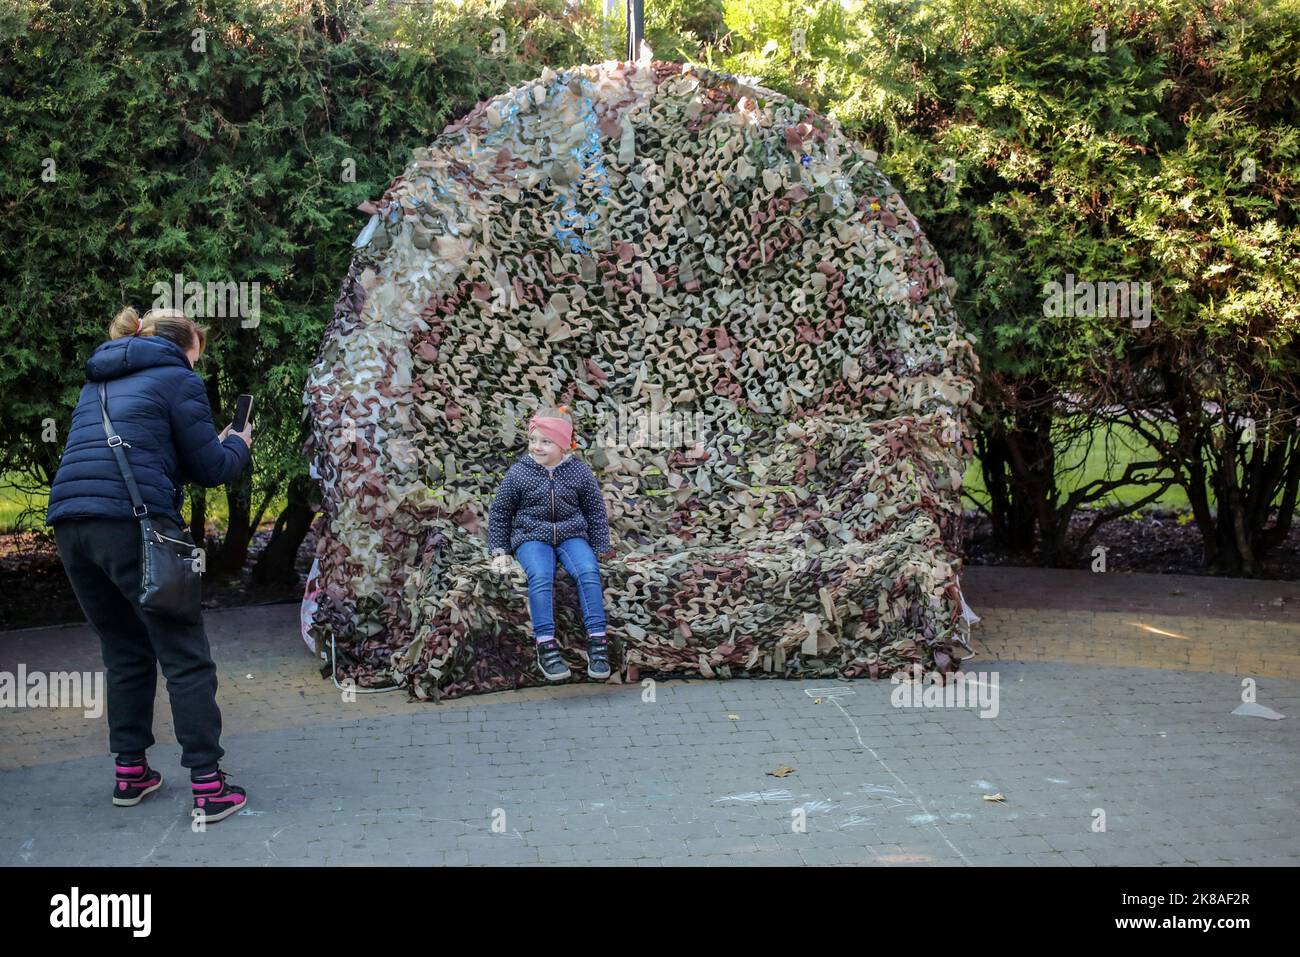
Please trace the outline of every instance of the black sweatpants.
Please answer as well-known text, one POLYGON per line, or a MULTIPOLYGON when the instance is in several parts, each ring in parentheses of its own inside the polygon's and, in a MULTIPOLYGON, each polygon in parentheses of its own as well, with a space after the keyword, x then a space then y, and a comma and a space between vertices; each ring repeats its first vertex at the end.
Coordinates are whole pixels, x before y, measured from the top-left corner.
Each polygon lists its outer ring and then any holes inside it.
POLYGON ((166 680, 176 735, 182 749, 182 765, 197 774, 214 770, 225 751, 220 747, 221 715, 216 702, 217 676, 203 624, 189 625, 147 612, 139 606, 141 535, 139 523, 133 520, 71 519, 55 523, 54 532, 61 559, 82 609, 100 639, 106 674, 109 747, 122 763, 138 762, 153 743, 153 713, 159 664, 166 680))

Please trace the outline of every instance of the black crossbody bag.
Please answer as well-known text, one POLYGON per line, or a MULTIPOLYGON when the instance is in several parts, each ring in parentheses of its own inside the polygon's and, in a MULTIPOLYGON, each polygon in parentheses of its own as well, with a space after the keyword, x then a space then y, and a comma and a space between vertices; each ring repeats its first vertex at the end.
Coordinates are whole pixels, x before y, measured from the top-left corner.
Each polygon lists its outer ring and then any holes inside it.
POLYGON ((98 390, 104 428, 132 500, 134 514, 140 521, 142 547, 139 604, 146 611, 190 624, 197 624, 201 619, 201 554, 188 532, 182 530, 167 516, 149 516, 123 448, 124 442, 116 432, 108 416, 105 384, 99 383, 98 390))

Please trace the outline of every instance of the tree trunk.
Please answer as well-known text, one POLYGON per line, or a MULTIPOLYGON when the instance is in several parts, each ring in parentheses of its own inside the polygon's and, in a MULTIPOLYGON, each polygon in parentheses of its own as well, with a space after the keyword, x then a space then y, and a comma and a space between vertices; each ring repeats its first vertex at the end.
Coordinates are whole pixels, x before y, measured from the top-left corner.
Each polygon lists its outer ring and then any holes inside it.
POLYGON ((257 585, 297 581, 295 564, 298 551, 314 520, 317 509, 316 487, 310 477, 303 475, 291 481, 286 496, 286 507, 277 518, 270 541, 260 555, 252 571, 252 582, 257 585))
POLYGON ((206 549, 206 490, 197 486, 193 486, 190 497, 190 518, 189 523, 191 535, 198 547, 206 549))
POLYGON ((1054 413, 1049 406, 1036 410, 1028 410, 1019 415, 1012 448, 1025 508, 1032 509, 1037 532, 1037 549, 1040 561, 1047 566, 1055 566, 1061 562, 1069 520, 1062 525, 1057 508, 1058 495, 1055 479, 1055 452, 1052 433, 1054 413))
POLYGON ((1044 404, 1040 409, 1022 408, 1014 412, 1014 425, 1009 429, 1001 420, 996 423, 984 446, 989 456, 982 460, 982 467, 993 505, 993 523, 994 541, 1000 547, 1027 556, 1033 553, 1043 530, 1051 530, 1056 496, 1051 406, 1044 404))
POLYGON ((236 480, 226 486, 229 517, 228 527, 215 562, 218 574, 237 574, 246 562, 252 533, 251 524, 251 488, 252 482, 251 469, 246 469, 236 480))
POLYGON ((996 547, 1026 555, 1033 552, 1035 538, 1035 514, 1031 504, 1024 495, 1024 484, 1016 473, 1011 445, 1018 439, 998 426, 995 431, 981 435, 981 468, 990 498, 993 539, 996 547))
POLYGON ((267 491, 264 495, 263 499, 250 523, 252 534, 255 536, 262 522, 267 507, 270 501, 279 492, 279 482, 275 486, 267 491))
POLYGON ((1285 445, 1289 447, 1289 464, 1279 482, 1282 488, 1282 497, 1277 513, 1277 518, 1272 527, 1266 529, 1261 538, 1261 544, 1264 551, 1271 550, 1284 541, 1289 533, 1296 510, 1298 494, 1300 496, 1300 436, 1292 435, 1284 440, 1285 445))

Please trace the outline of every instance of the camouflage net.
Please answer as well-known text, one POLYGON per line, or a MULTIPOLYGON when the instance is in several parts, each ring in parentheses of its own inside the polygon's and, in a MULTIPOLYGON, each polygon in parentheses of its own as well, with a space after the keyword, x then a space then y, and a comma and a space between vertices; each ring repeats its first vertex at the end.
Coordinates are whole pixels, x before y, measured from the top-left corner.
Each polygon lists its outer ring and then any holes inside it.
MULTIPOLYGON (((308 385, 312 474, 321 482, 324 516, 318 551, 319 605, 308 631, 321 648, 337 641, 337 676, 368 686, 399 682, 423 699, 541 684, 531 637, 524 575, 493 576, 486 544, 487 508, 505 469, 524 450, 526 418, 542 404, 568 404, 580 450, 603 486, 617 558, 601 562, 616 680, 663 672, 708 676, 877 677, 909 664, 954 671, 965 623, 958 585, 962 475, 972 450, 966 424, 977 360, 951 305, 954 285, 895 189, 834 123, 770 90, 691 65, 608 63, 552 72, 481 104, 414 157, 371 212, 308 385)), ((577 675, 584 633, 572 584, 562 571, 556 580, 556 630, 577 675)))

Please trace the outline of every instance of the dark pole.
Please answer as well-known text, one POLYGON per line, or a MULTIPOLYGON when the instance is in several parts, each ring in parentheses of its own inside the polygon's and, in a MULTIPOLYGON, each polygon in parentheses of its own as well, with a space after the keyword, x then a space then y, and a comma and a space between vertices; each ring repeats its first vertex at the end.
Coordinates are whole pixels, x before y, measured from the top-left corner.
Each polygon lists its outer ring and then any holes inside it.
POLYGON ((644 0, 626 0, 627 26, 627 57, 628 61, 634 61, 638 58, 640 45, 644 32, 644 0))

